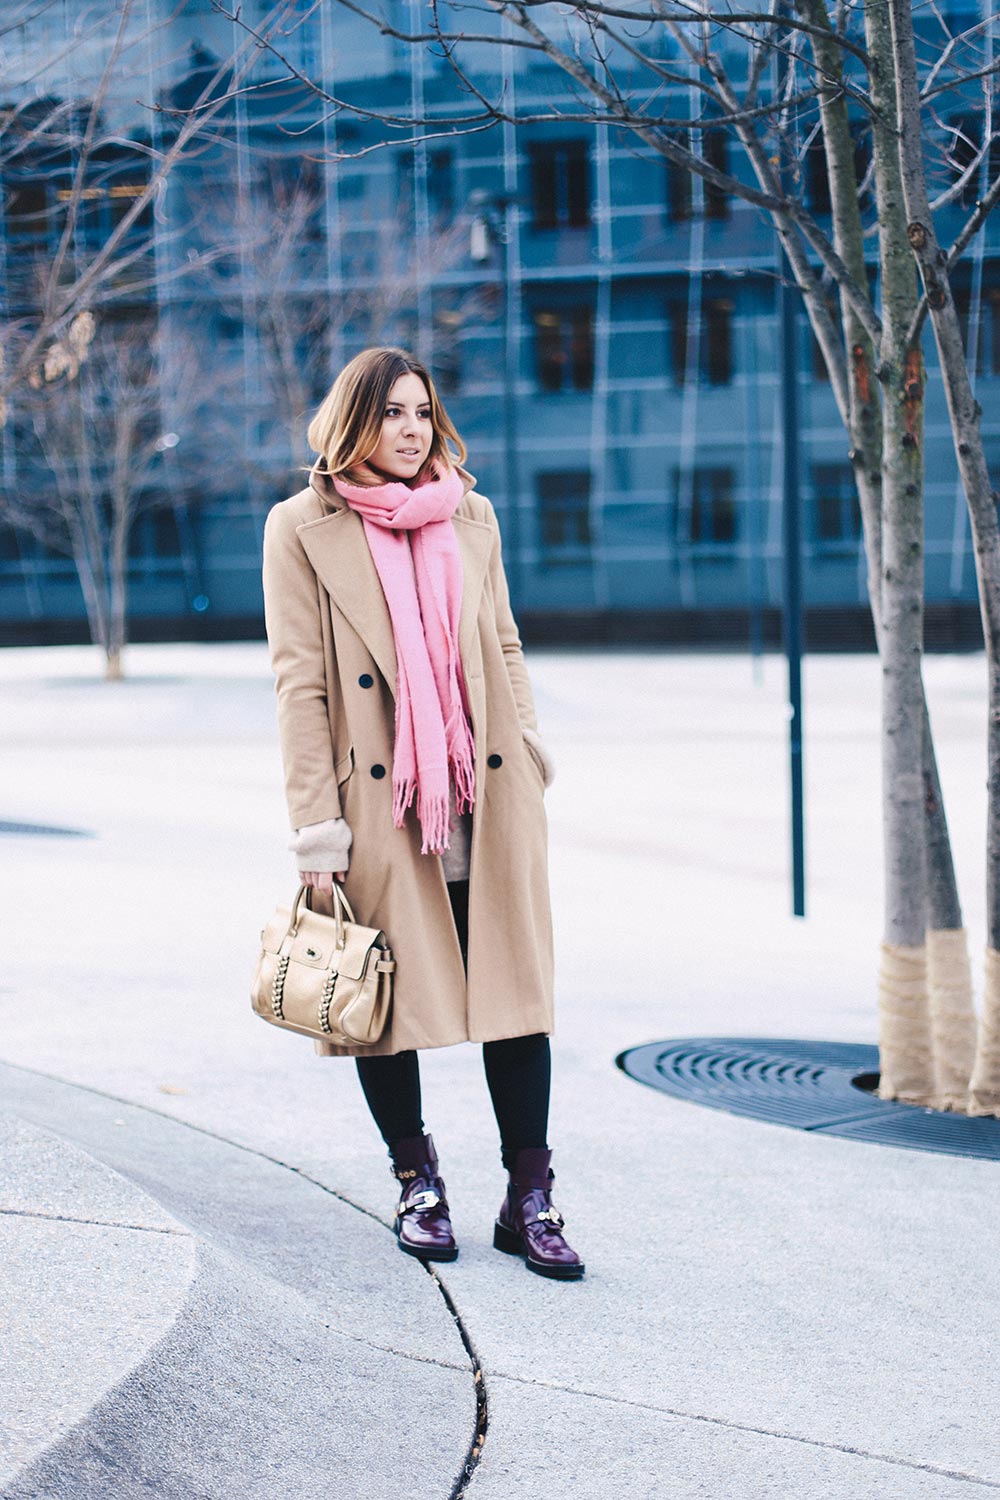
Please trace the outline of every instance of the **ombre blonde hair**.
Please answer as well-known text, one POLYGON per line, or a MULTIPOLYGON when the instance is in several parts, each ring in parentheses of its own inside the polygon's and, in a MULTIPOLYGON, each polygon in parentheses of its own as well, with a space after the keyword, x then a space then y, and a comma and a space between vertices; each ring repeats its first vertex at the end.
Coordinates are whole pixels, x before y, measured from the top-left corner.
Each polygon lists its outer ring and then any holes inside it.
POLYGON ((328 473, 359 484, 380 482, 360 468, 374 452, 380 440, 385 409, 391 389, 399 378, 411 372, 422 380, 427 390, 433 434, 429 455, 415 477, 419 480, 432 468, 447 469, 464 462, 468 451, 448 416, 427 368, 405 351, 396 347, 375 347, 358 354, 343 368, 309 425, 306 438, 328 473))

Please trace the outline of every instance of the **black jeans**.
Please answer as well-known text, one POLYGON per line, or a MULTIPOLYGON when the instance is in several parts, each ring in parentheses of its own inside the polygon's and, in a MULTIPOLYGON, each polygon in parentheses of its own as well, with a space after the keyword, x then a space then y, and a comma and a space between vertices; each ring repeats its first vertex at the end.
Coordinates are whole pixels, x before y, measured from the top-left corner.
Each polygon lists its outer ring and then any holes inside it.
MULTIPOLYGON (((549 1038, 542 1033, 483 1043, 484 1068, 501 1138, 503 1164, 510 1170, 519 1150, 546 1147, 551 1074, 549 1038)), ((388 1056, 357 1057, 358 1076, 368 1105, 386 1144, 424 1133, 418 1055, 412 1050, 388 1056)), ((467 961, 468 929, 468 881, 449 883, 448 888, 463 958, 467 961)))

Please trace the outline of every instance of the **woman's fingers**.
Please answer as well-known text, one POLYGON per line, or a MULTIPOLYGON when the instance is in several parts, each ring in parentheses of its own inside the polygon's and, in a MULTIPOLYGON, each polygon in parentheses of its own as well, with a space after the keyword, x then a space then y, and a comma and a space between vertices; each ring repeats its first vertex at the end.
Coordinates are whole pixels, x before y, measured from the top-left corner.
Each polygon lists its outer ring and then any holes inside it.
POLYGON ((332 891, 334 879, 343 884, 347 871, 329 872, 299 871, 300 879, 302 884, 328 893, 332 891))

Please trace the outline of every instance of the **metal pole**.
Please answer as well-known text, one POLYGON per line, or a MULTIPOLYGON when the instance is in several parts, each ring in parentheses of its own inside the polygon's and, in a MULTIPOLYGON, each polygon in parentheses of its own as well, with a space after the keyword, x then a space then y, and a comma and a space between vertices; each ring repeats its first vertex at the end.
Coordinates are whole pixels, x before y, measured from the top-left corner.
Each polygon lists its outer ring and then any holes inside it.
POLYGON ((787 281, 787 268, 781 264, 779 282, 779 311, 781 331, 782 428, 783 446, 783 630, 788 670, 791 794, 791 814, 793 915, 805 916, 804 800, 803 785, 803 714, 801 668, 802 642, 802 601, 801 597, 802 547, 800 516, 800 461, 796 319, 797 291, 787 281))
MULTIPOLYGON (((788 668, 792 863, 792 907, 794 916, 805 916, 804 800, 803 789, 803 712, 801 670, 802 640, 802 544, 800 518, 801 466, 800 460, 796 326, 798 293, 779 241, 777 258, 781 359, 782 410, 783 632, 788 668)), ((776 57, 776 88, 779 101, 787 99, 794 90, 789 53, 780 45, 776 57)), ((778 0, 777 15, 788 14, 790 0, 778 0)), ((787 113, 780 122, 792 130, 796 122, 787 113)), ((788 176, 779 166, 779 178, 788 176)))
POLYGON ((498 204, 502 215, 500 232, 503 285, 504 377, 503 411, 505 484, 507 499, 506 529, 508 548, 508 564, 507 571, 512 605, 517 609, 521 595, 520 516, 515 417, 515 397, 519 344, 511 317, 512 304, 510 281, 510 244, 512 201, 506 197, 498 204))

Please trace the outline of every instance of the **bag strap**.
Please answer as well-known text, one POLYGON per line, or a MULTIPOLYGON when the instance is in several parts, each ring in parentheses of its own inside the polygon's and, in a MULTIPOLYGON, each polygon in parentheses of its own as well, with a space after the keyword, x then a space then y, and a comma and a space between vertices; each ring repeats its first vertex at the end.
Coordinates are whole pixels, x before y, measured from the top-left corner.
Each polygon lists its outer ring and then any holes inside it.
MULTIPOLYGON (((355 925, 356 919, 351 906, 339 883, 335 879, 332 892, 333 900, 333 915, 335 922, 335 943, 337 948, 344 948, 344 919, 355 925)), ((300 885, 296 894, 291 913, 288 934, 289 938, 297 934, 299 906, 305 896, 305 908, 311 911, 310 898, 310 891, 314 888, 300 885)))

